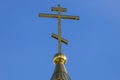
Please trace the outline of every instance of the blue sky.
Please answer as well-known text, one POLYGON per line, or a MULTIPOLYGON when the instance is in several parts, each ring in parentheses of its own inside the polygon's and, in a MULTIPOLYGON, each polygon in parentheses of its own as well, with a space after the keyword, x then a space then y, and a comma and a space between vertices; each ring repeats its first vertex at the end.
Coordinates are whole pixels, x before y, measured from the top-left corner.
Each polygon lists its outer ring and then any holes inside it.
POLYGON ((62 35, 65 39, 69 40, 69 45, 63 45, 62 52, 66 54, 68 58, 68 61, 66 65, 67 70, 72 80, 120 80, 120 5, 120 1, 118 0, 62 0, 1 0, 0 3, 0 80, 39 80, 43 79, 46 80, 50 80, 51 77, 54 70, 54 65, 52 61, 53 56, 57 51, 57 41, 51 38, 51 33, 57 33, 57 19, 53 19, 41 18, 38 17, 38 13, 56 13, 51 11, 51 7, 56 7, 60 3, 62 7, 67 8, 69 12, 63 13, 63 14, 80 16, 81 20, 77 21, 69 20, 62 20, 62 35))

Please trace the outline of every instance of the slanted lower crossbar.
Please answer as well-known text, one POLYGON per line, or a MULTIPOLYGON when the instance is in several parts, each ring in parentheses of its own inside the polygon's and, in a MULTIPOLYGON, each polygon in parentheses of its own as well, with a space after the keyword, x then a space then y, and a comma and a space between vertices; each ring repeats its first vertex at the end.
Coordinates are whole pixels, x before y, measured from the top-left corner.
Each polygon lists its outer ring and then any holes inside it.
MULTIPOLYGON (((68 40, 67 40, 63 38, 61 38, 61 42, 65 43, 63 44, 68 44, 68 40)), ((53 32, 51 36, 52 37, 58 40, 58 35, 54 34, 53 32)))

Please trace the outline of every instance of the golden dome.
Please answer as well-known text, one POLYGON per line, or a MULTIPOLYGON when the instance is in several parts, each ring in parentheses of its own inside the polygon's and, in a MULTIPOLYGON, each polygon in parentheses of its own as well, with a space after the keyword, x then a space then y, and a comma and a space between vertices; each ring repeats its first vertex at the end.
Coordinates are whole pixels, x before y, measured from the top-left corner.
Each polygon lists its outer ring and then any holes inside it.
POLYGON ((61 63, 61 64, 65 64, 67 60, 67 58, 64 54, 58 53, 54 56, 53 62, 54 60, 54 64, 61 63))

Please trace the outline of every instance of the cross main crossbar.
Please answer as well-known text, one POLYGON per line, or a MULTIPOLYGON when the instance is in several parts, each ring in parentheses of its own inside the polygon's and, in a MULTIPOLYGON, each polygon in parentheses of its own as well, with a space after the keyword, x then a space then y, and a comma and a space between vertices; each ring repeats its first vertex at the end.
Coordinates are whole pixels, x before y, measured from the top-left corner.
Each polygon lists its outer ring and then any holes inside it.
MULTIPOLYGON (((65 15, 60 15, 60 18, 62 19, 66 19, 79 20, 80 19, 79 16, 75 16, 65 15)), ((58 18, 58 14, 52 14, 40 13, 39 16, 40 17, 53 18, 58 18)))

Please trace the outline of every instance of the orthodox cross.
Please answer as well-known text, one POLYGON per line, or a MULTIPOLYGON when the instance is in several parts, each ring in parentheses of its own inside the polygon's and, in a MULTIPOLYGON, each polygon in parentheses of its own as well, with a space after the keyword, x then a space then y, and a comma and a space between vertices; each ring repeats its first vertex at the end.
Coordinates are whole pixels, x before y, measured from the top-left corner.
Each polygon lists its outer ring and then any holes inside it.
POLYGON ((57 18, 58 20, 58 35, 57 35, 53 33, 52 34, 51 36, 56 39, 58 40, 58 53, 62 54, 61 53, 61 46, 62 46, 61 42, 65 44, 68 44, 68 41, 65 39, 61 37, 61 19, 66 19, 79 20, 80 19, 79 16, 75 16, 65 15, 61 15, 61 12, 65 12, 68 10, 65 8, 61 8, 61 7, 59 4, 58 7, 53 7, 52 6, 51 11, 56 11, 59 13, 57 14, 52 14, 40 13, 39 16, 40 17, 53 18, 57 18))

